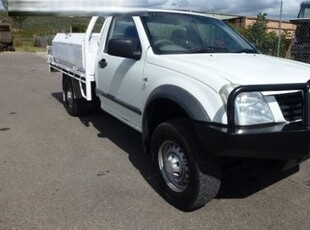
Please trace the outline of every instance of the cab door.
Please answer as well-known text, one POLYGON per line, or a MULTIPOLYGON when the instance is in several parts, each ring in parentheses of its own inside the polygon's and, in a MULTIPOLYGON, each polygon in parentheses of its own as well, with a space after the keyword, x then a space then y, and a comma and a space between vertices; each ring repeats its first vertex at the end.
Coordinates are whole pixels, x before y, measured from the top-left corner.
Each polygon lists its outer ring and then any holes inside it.
POLYGON ((134 42, 136 51, 142 53, 141 43, 135 23, 132 17, 126 16, 114 17, 111 22, 105 43, 105 46, 98 56, 97 88, 97 92, 102 102, 102 108, 139 131, 141 131, 141 122, 142 118, 141 105, 141 96, 142 78, 144 63, 143 56, 138 60, 130 58, 126 58, 115 55, 108 55, 108 45, 111 39, 119 39, 130 40, 134 42))

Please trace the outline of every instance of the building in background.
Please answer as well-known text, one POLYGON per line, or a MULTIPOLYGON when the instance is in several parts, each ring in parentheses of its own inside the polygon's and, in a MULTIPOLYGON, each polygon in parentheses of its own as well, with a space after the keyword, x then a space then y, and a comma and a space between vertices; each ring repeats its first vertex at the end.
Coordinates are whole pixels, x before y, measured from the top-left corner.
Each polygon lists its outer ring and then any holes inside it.
MULTIPOLYGON (((241 17, 225 20, 228 22, 237 26, 239 26, 245 28, 255 23, 257 18, 256 17, 242 16, 241 17)), ((286 34, 287 39, 292 39, 296 29, 296 25, 288 21, 282 21, 281 24, 281 33, 286 34)), ((269 33, 270 32, 274 32, 278 34, 279 33, 280 21, 278 20, 272 19, 268 19, 267 28, 269 33)))
MULTIPOLYGON (((242 28, 246 28, 255 23, 258 17, 248 16, 227 15, 223 14, 208 14, 210 15, 223 20, 231 24, 242 28)), ((297 26, 289 21, 282 21, 281 28, 281 32, 282 34, 286 34, 286 38, 288 39, 292 39, 294 35, 297 26)), ((268 21, 267 26, 268 32, 274 32, 278 34, 279 32, 280 21, 279 20, 271 19, 267 19, 268 21)))

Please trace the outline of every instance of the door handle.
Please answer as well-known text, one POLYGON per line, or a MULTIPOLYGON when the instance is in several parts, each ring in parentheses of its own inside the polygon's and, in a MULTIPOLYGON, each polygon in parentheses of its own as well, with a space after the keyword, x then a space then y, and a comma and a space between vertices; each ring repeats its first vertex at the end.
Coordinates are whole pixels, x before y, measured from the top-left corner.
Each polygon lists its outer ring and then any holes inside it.
POLYGON ((101 59, 99 62, 100 69, 101 68, 106 68, 108 64, 105 59, 101 59))

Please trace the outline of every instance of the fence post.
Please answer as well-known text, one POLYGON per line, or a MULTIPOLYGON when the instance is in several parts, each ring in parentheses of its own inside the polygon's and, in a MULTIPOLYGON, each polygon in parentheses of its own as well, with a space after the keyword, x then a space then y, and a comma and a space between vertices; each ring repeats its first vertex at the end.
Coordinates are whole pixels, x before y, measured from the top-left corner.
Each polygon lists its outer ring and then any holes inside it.
POLYGON ((278 44, 277 57, 281 56, 280 55, 281 43, 282 42, 281 39, 282 21, 283 7, 283 1, 281 0, 280 13, 279 28, 279 32, 278 36, 279 36, 278 40, 278 44))

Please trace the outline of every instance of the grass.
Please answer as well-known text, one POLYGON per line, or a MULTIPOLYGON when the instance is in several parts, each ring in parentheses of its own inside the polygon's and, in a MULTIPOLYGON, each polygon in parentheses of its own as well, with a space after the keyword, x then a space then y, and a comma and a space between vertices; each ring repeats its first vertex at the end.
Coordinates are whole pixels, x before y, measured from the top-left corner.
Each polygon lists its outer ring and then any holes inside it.
POLYGON ((21 52, 28 52, 32 53, 41 52, 46 52, 46 48, 40 47, 28 46, 27 45, 23 46, 15 47, 15 50, 21 52))
POLYGON ((44 52, 46 51, 46 47, 45 46, 39 47, 41 46, 35 46, 34 43, 34 39, 32 38, 26 38, 18 37, 14 39, 14 46, 16 51, 29 52, 44 52))

